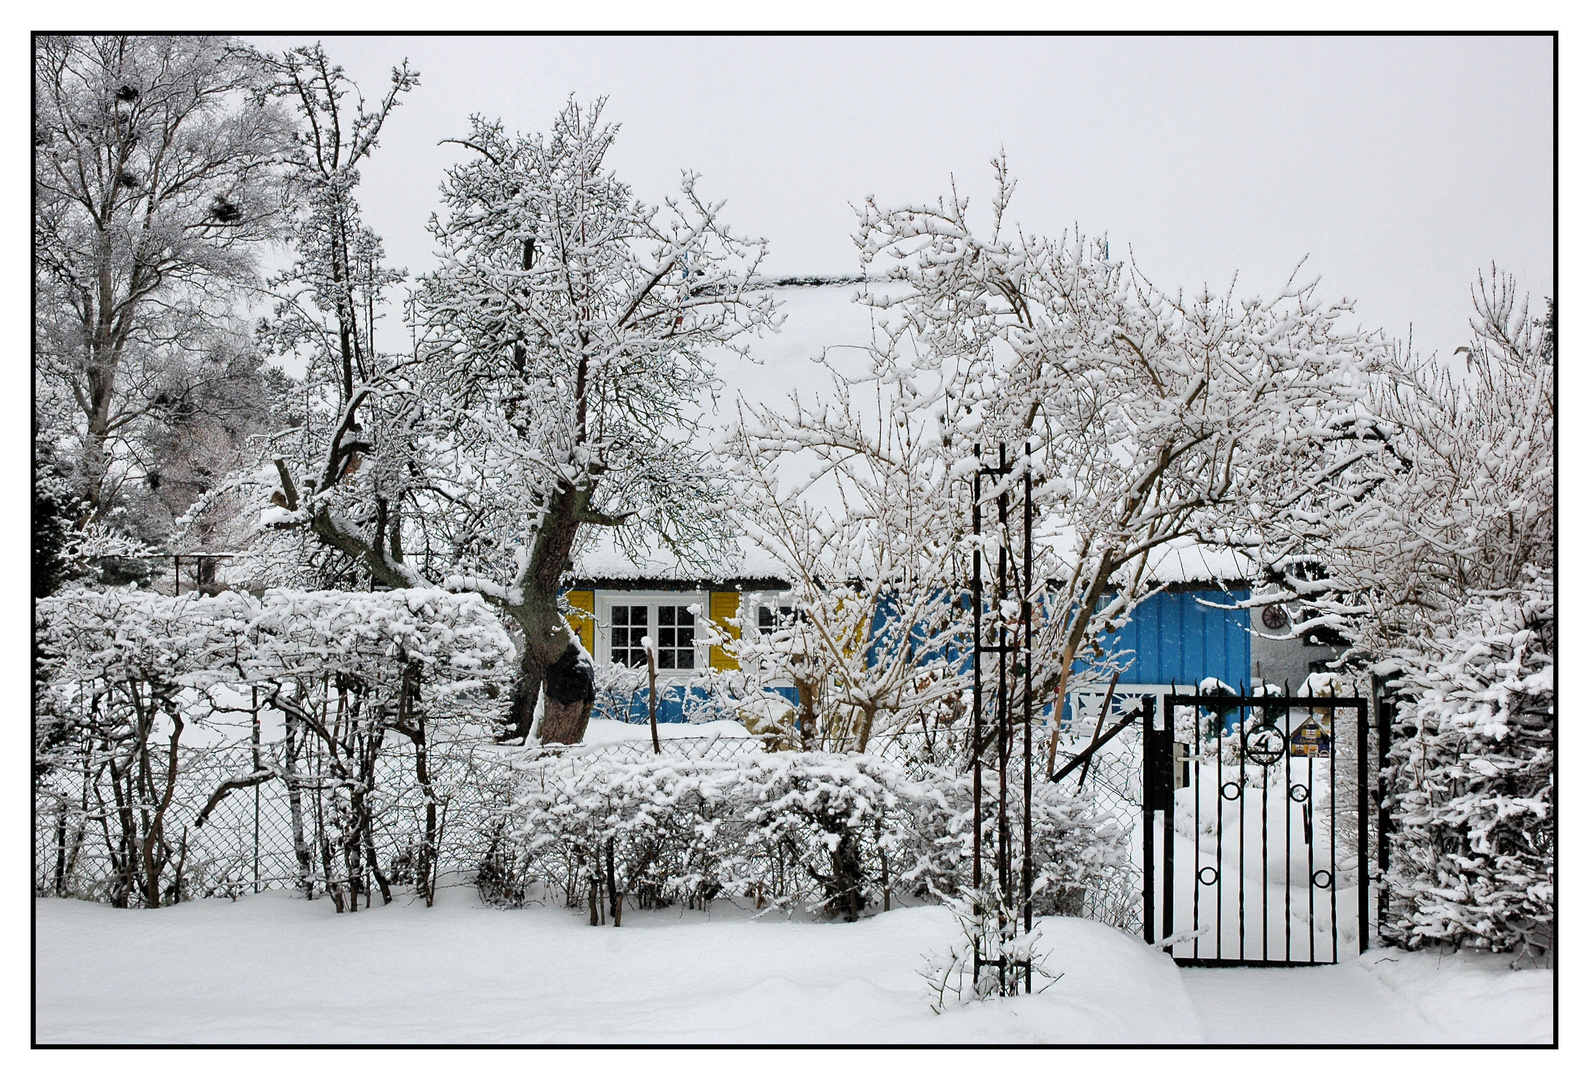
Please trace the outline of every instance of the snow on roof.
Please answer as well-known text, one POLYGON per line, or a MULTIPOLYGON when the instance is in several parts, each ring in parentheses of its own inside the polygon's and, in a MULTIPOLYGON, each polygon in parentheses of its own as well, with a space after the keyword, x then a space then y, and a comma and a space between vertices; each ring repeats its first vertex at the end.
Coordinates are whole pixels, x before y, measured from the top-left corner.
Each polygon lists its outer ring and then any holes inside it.
POLYGON ((1215 582, 1234 583, 1252 581, 1254 564, 1250 558, 1229 549, 1213 548, 1188 539, 1182 539, 1169 543, 1149 560, 1149 577, 1164 583, 1215 582))
POLYGON ((685 564, 671 552, 664 549, 640 553, 638 558, 630 558, 620 547, 612 530, 603 530, 575 559, 574 577, 585 580, 658 581, 732 581, 742 579, 788 579, 788 571, 780 562, 756 545, 745 539, 737 541, 737 550, 722 557, 711 572, 703 574, 698 566, 685 564))
MULTIPOLYGON (((772 283, 784 321, 780 331, 749 340, 748 356, 724 349, 714 357, 720 386, 716 393, 702 392, 704 420, 696 441, 709 449, 737 418, 739 400, 768 407, 788 400, 797 392, 803 397, 832 394, 832 378, 820 361, 826 349, 826 361, 847 376, 858 377, 868 373, 874 312, 856 299, 864 291, 887 295, 889 284, 843 280, 816 284, 772 283)), ((632 559, 621 550, 611 530, 603 530, 575 559, 576 578, 620 581, 701 580, 700 568, 687 566, 668 550, 648 551, 632 559)), ((1241 582, 1253 579, 1251 561, 1234 552, 1185 540, 1172 543, 1153 558, 1149 575, 1162 583, 1241 582)), ((740 540, 735 551, 722 558, 712 580, 730 581, 742 578, 789 578, 790 572, 780 561, 749 540, 740 540)))

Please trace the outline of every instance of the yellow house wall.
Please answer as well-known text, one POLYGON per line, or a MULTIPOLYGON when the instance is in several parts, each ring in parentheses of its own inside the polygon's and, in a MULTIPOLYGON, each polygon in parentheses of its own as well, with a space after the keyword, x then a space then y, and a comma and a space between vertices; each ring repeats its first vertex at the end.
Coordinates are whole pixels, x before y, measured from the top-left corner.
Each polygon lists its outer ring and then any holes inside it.
POLYGON ((573 590, 566 593, 565 597, 571 609, 568 613, 567 620, 587 651, 594 654, 594 592, 590 590, 573 590))
MULTIPOLYGON (((741 600, 739 592, 722 592, 712 591, 709 600, 709 615, 717 630, 736 640, 741 636, 740 627, 727 623, 728 619, 739 619, 741 600)), ((737 662, 720 647, 715 645, 710 648, 710 666, 719 670, 734 670, 738 668, 737 662)))

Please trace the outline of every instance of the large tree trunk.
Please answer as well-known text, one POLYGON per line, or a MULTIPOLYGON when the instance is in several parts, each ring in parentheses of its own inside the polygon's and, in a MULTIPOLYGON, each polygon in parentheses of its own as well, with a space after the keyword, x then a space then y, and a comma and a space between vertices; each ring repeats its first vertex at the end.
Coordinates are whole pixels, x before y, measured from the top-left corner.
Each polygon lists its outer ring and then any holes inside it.
MULTIPOLYGON (((533 543, 529 560, 514 589, 521 596, 516 603, 496 602, 516 621, 523 635, 519 677, 515 684, 500 742, 527 742, 543 687, 548 689, 542 724, 542 742, 575 743, 583 738, 594 698, 593 669, 580 652, 577 637, 558 609, 558 600, 580 525, 617 526, 629 515, 600 513, 591 509, 595 480, 588 480, 583 486, 562 488, 549 499, 533 543)), ((309 524, 319 540, 358 559, 374 580, 398 589, 424 583, 422 579, 405 565, 396 543, 387 548, 378 529, 374 544, 348 529, 323 507, 315 512, 309 524)), ((281 482, 281 504, 291 511, 298 508, 297 490, 283 458, 274 460, 281 482)), ((335 468, 328 469, 322 491, 338 481, 335 468)))
POLYGON ((544 684, 545 700, 541 730, 541 743, 576 743, 582 739, 588 724, 594 698, 593 668, 587 657, 576 644, 570 644, 558 661, 547 669, 544 684))
POLYGON ((617 522, 589 511, 592 487, 563 489, 552 497, 533 545, 530 561, 521 583, 522 603, 509 609, 523 632, 524 646, 520 659, 520 676, 514 691, 505 741, 525 742, 530 734, 536 704, 544 688, 546 694, 540 733, 541 743, 578 743, 584 736, 594 698, 593 669, 580 650, 576 636, 558 609, 557 600, 580 523, 612 524, 617 522))
POLYGON ((544 689, 545 697, 540 733, 541 743, 575 744, 582 740, 588 723, 594 699, 594 682, 592 665, 575 642, 570 642, 553 664, 544 664, 535 650, 526 645, 520 655, 520 674, 510 707, 509 725, 503 736, 504 741, 523 742, 530 733, 537 704, 544 689))
POLYGON ((536 706, 539 700, 545 670, 527 645, 520 652, 520 675, 514 686, 507 721, 500 742, 524 742, 531 732, 536 706))

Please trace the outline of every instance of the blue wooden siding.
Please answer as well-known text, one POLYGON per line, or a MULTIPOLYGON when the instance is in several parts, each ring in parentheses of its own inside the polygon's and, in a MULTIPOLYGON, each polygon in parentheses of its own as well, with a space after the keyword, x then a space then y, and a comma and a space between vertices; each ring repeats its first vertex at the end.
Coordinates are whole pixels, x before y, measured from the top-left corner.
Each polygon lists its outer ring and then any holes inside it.
MULTIPOLYGON (((711 713, 710 697, 706 689, 698 686, 664 685, 659 687, 657 716, 658 723, 682 723, 696 719, 703 713, 711 713)), ((649 692, 643 689, 629 701, 627 714, 621 713, 614 714, 601 700, 597 704, 597 712, 630 723, 649 724, 648 705, 649 692)), ((776 687, 771 689, 794 704, 798 704, 797 690, 793 687, 776 687)))
POLYGON ((1159 593, 1138 605, 1119 634, 1106 636, 1102 645, 1108 650, 1129 650, 1131 663, 1121 676, 1121 683, 1172 684, 1190 689, 1210 675, 1233 687, 1247 683, 1250 677, 1250 640, 1247 611, 1222 610, 1197 601, 1202 600, 1224 605, 1248 598, 1248 590, 1159 593))

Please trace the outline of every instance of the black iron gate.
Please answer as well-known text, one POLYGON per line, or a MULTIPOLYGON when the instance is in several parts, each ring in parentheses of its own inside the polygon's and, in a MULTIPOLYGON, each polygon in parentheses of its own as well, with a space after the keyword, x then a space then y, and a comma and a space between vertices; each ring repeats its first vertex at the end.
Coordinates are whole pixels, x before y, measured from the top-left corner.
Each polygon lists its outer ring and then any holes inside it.
POLYGON ((1338 962, 1343 944, 1365 950, 1371 942, 1370 891, 1384 864, 1385 840, 1380 777, 1385 751, 1384 724, 1371 724, 1367 699, 1356 697, 1295 697, 1170 694, 1143 700, 1142 929, 1147 942, 1160 944, 1178 963, 1194 965, 1302 965, 1338 962))

